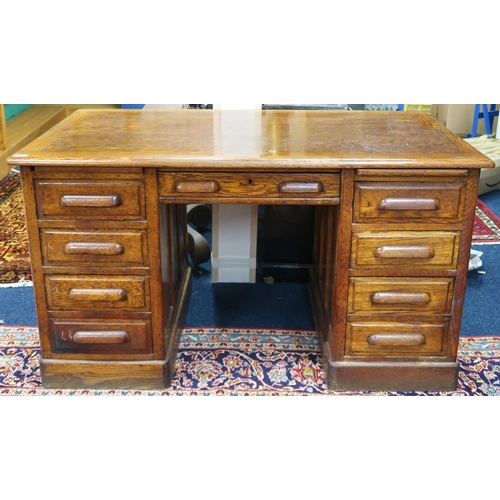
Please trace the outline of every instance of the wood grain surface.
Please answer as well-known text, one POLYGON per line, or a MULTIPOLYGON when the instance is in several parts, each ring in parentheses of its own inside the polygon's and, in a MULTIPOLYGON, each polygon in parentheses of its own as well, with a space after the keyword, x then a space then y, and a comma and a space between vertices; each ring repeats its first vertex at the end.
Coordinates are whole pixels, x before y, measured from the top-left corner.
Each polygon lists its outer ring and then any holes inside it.
POLYGON ((235 110, 231 112, 232 131, 225 134, 220 130, 221 110, 78 110, 8 160, 9 165, 92 166, 124 166, 165 167, 173 170, 200 169, 216 165, 218 169, 245 171, 251 166, 266 170, 308 169, 355 168, 366 166, 389 168, 458 168, 461 164, 467 168, 485 168, 493 166, 493 162, 425 113, 371 111, 283 110, 248 111, 235 110), (261 129, 244 127, 245 122, 258 113, 261 129))

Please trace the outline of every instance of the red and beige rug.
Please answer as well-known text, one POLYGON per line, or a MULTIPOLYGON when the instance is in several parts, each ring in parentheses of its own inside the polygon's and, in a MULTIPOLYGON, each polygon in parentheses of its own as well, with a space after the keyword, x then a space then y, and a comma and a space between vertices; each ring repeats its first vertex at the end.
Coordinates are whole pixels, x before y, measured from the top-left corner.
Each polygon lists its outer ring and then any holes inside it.
POLYGON ((472 241, 473 244, 496 244, 500 243, 500 218, 495 214, 478 198, 476 205, 476 214, 474 224, 473 240, 472 241))
MULTIPOLYGON (((31 276, 22 194, 20 186, 20 176, 18 172, 12 170, 7 176, 0 180, 0 286, 11 284, 22 284, 26 281, 30 282, 31 276)), ((500 244, 500 219, 478 198, 474 228, 473 244, 500 244)))
POLYGON ((309 395, 324 396, 348 395, 375 396, 500 396, 500 336, 472 337, 460 338, 459 353, 460 372, 457 391, 449 392, 332 392, 326 388, 319 347, 315 333, 310 331, 243 330, 229 329, 186 329, 183 333, 176 361, 172 388, 167 390, 102 390, 84 389, 66 390, 44 389, 41 384, 39 365, 40 347, 37 329, 33 327, 0 327, 0 396, 305 396, 309 395))

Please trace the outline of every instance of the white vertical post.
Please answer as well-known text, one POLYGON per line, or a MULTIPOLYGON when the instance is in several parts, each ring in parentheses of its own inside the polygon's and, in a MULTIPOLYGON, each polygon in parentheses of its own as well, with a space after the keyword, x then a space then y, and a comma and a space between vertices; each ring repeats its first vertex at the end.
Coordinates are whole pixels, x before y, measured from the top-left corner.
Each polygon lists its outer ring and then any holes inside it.
POLYGON ((213 205, 212 217, 212 283, 228 282, 255 283, 256 279, 256 262, 258 205, 213 205))
MULTIPOLYGON (((214 204, 212 214, 212 283, 231 282, 237 282, 256 283, 256 259, 257 237, 258 205, 240 205, 214 204)), ((222 157, 226 153, 242 153, 242 148, 250 153, 258 149, 261 145, 248 143, 248 138, 243 144, 239 142, 239 151, 231 151, 227 149, 233 142, 230 138, 245 136, 252 138, 260 136, 261 122, 261 104, 234 104, 230 105, 214 104, 214 143, 220 147, 219 153, 222 157), (233 113, 237 109, 252 110, 257 111, 246 115, 233 113)))

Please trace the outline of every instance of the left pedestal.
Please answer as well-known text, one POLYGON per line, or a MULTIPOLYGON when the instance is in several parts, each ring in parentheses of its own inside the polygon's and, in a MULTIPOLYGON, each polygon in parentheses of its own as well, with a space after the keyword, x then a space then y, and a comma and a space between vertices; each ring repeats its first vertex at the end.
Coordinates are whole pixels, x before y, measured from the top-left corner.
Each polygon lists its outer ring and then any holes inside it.
POLYGON ((87 169, 84 173, 69 169, 45 167, 22 167, 21 171, 42 354, 41 364, 42 386, 54 388, 115 388, 160 389, 170 386, 178 339, 189 301, 190 287, 190 270, 187 266, 187 234, 185 205, 158 205, 157 173, 154 169, 129 168, 125 169, 87 169))

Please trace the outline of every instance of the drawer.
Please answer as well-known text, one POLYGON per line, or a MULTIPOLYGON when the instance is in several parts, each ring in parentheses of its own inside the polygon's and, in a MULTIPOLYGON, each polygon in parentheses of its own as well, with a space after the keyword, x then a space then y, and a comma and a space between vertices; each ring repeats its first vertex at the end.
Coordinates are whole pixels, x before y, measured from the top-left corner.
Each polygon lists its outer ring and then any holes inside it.
POLYGON ((413 357, 424 356, 439 356, 445 353, 445 335, 448 327, 447 323, 441 323, 425 324, 416 320, 415 323, 374 322, 367 323, 352 321, 347 323, 346 355, 361 356, 409 356, 413 357))
POLYGON ((45 283, 49 310, 100 311, 118 310, 123 311, 149 311, 150 307, 149 290, 149 278, 145 276, 104 276, 84 275, 70 276, 50 275, 45 277, 45 283))
POLYGON ((389 231, 385 232, 379 231, 354 232, 352 242, 351 267, 355 269, 365 268, 378 269, 389 269, 397 271, 399 269, 431 269, 456 270, 460 236, 460 232, 430 231, 425 232, 415 231, 389 231))
POLYGON ((465 207, 465 183, 461 182, 438 183, 410 182, 399 183, 387 182, 356 182, 355 187, 355 197, 353 217, 355 222, 404 222, 427 223, 431 222, 442 223, 454 223, 462 221, 465 207))
POLYGON ((322 199, 338 203, 340 187, 340 175, 336 173, 326 174, 230 174, 216 173, 212 174, 190 173, 184 174, 164 172, 159 174, 160 198, 183 198, 195 200, 200 198, 215 201, 215 199, 229 200, 236 197, 250 203, 265 199, 276 199, 307 200, 322 199))
POLYGON ((107 180, 71 181, 63 181, 57 182, 53 181, 35 180, 35 187, 38 217, 42 219, 72 219, 95 220, 145 220, 145 198, 144 183, 140 181, 111 181, 107 180))
POLYGON ((152 352, 152 337, 151 322, 147 320, 129 320, 125 321, 117 320, 82 321, 67 319, 52 319, 48 320, 51 339, 51 348, 54 353, 83 354, 147 354, 152 352))
POLYGON ((110 266, 146 266, 148 262, 147 255, 147 240, 145 231, 138 230, 122 231, 74 231, 43 229, 40 232, 43 261, 43 265, 67 265, 110 266))
POLYGON ((420 313, 445 314, 450 313, 453 294, 454 278, 371 278, 358 277, 349 279, 349 289, 348 314, 406 313, 420 313))

